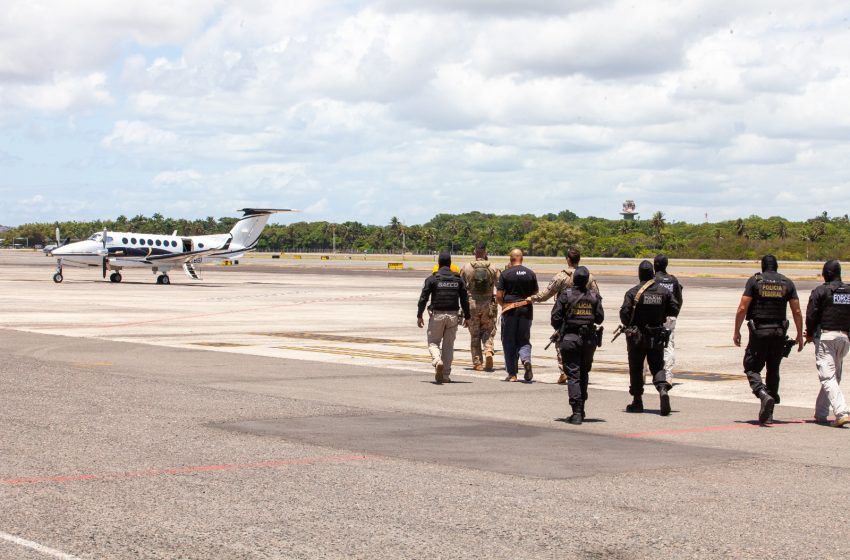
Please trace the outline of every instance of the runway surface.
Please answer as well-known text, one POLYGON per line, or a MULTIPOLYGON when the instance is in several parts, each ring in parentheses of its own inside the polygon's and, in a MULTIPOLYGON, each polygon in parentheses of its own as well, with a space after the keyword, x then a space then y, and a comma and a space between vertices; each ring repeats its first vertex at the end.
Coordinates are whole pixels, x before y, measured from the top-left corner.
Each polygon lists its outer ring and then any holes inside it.
MULTIPOLYGON (((550 331, 544 321, 550 307, 540 306, 535 331, 535 383, 511 383, 469 370, 468 335, 459 336, 455 384, 434 386, 414 307, 422 277, 346 274, 205 270, 201 284, 174 275, 172 286, 156 286, 150 273, 127 271, 122 285, 101 282, 97 270, 67 270, 65 284, 53 285, 43 264, 1 255, 0 302, 4 308, 0 368, 4 397, 0 417, 5 427, 0 458, 0 558, 458 558, 682 558, 841 557, 850 544, 842 509, 850 494, 848 431, 809 423, 816 384, 811 349, 786 361, 777 425, 762 428, 754 422, 757 407, 740 372, 741 350, 730 346, 731 318, 741 288, 686 286, 685 311, 678 326, 679 374, 670 418, 658 416, 656 398, 648 393, 646 414, 628 415, 624 348, 621 342, 601 348, 592 378, 588 421, 579 428, 565 424, 566 391, 553 383, 557 373, 552 355, 542 350, 550 331)), ((600 283, 611 325, 626 285, 612 277, 600 283)))

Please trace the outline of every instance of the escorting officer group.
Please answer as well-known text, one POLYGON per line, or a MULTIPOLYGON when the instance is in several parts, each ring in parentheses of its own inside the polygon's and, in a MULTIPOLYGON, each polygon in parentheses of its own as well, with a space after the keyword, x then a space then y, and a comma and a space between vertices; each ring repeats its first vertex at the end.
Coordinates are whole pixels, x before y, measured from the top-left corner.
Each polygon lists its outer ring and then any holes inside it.
MULTIPOLYGON (((558 383, 567 385, 571 414, 566 421, 579 426, 586 416, 589 377, 596 349, 602 345, 605 315, 598 286, 587 268, 579 265, 581 255, 575 248, 567 251, 567 268, 556 274, 545 289, 540 293, 536 273, 523 265, 523 253, 519 248, 510 252, 510 263, 502 272, 489 261, 484 242, 475 247, 475 260, 458 270, 448 253, 440 253, 435 272, 425 280, 418 306, 418 327, 423 328, 426 306, 429 313, 427 337, 437 384, 450 383, 454 344, 459 325, 469 328, 473 369, 492 371, 497 318, 501 306, 501 339, 505 359, 506 381, 517 382, 521 365, 525 382, 533 380, 531 333, 534 304, 555 297, 550 320, 560 373, 558 383)), ((824 283, 812 291, 806 311, 805 324, 794 282, 778 272, 778 260, 770 254, 761 260, 761 271, 748 279, 734 320, 733 343, 741 346, 741 328, 746 319, 749 335, 742 366, 754 395, 760 400, 758 422, 772 424, 774 406, 780 402, 780 363, 796 345, 798 352, 808 343, 814 343, 817 369, 821 387, 815 405, 815 422, 841 427, 850 423, 850 411, 840 388, 843 361, 850 350, 850 286, 842 283, 840 262, 832 260, 824 264, 822 274, 824 283), (787 308, 790 307, 796 330, 795 340, 788 337, 787 308), (830 408, 836 418, 829 422, 830 408)), ((652 262, 642 261, 638 268, 638 283, 626 292, 619 313, 620 324, 611 341, 625 334, 629 373, 629 392, 633 399, 624 409, 631 414, 644 412, 644 371, 647 367, 657 393, 661 417, 672 414, 670 398, 675 360, 674 334, 683 299, 683 288, 678 279, 667 271, 668 257, 659 254, 652 262)))

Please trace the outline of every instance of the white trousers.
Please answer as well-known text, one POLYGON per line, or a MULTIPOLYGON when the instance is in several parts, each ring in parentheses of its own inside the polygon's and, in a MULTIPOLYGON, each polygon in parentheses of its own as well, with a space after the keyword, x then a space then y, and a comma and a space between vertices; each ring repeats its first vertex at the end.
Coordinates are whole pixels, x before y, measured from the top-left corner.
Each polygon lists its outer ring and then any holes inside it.
POLYGON ((815 416, 824 418, 828 417, 831 407, 837 417, 848 414, 848 408, 839 385, 842 374, 843 361, 850 348, 850 341, 846 334, 836 331, 824 331, 819 338, 815 340, 816 356, 816 363, 821 386, 815 405, 815 416))
POLYGON ((454 346, 458 328, 458 314, 455 312, 448 313, 438 312, 434 312, 429 319, 427 336, 429 349, 432 359, 432 366, 436 367, 441 361, 444 367, 443 375, 446 376, 450 375, 453 358, 454 346))
MULTIPOLYGON (((664 348, 664 363, 662 371, 668 384, 672 385, 673 381, 673 375, 672 370, 675 365, 675 330, 677 321, 677 317, 667 317, 664 326, 666 329, 670 331, 670 338, 667 347, 664 348)), ((644 364, 644 377, 646 378, 650 373, 646 364, 644 364)))

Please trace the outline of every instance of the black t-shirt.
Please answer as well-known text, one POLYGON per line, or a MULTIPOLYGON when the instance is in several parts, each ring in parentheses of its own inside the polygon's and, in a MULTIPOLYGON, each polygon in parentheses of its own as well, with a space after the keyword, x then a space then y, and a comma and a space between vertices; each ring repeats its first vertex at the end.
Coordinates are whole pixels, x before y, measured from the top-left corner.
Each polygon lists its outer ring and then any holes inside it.
POLYGON ((538 283, 536 275, 532 270, 524 266, 521 265, 508 268, 501 272, 496 285, 496 289, 504 292, 504 301, 507 303, 517 302, 535 294, 539 291, 538 283))

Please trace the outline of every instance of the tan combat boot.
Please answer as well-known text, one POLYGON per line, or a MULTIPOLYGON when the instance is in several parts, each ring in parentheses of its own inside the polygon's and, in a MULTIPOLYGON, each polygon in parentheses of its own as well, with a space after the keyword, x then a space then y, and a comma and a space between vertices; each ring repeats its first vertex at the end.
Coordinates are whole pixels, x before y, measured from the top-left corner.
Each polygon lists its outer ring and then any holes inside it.
POLYGON ((493 353, 491 352, 486 352, 485 355, 485 359, 484 370, 489 371, 493 371, 493 353))

